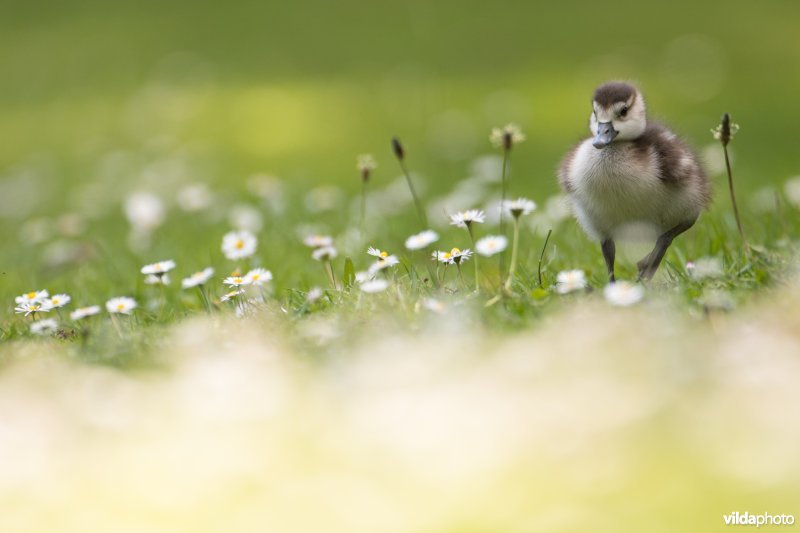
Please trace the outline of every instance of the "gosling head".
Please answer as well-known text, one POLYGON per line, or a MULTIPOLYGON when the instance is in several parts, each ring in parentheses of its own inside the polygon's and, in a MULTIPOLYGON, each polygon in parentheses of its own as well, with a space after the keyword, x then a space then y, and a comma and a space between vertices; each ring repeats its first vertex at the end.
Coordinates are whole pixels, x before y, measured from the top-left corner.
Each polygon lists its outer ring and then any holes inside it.
POLYGON ((625 82, 609 82, 598 87, 595 91, 592 104, 593 111, 590 117, 590 129, 594 138, 592 142, 593 146, 600 149, 616 141, 631 141, 642 135, 646 127, 646 109, 644 99, 640 91, 635 87, 625 82))

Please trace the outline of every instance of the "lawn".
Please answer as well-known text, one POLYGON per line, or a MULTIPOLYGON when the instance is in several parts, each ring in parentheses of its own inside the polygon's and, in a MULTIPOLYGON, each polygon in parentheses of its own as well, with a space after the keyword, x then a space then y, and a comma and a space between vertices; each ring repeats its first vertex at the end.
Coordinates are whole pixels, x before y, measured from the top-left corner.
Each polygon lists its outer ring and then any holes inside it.
POLYGON ((303 2, 294 4, 185 2, 108 3, 83 0, 46 6, 10 1, 0 24, 0 271, 0 457, 0 531, 237 531, 450 532, 717 531, 731 511, 798 515, 800 422, 796 378, 800 373, 797 242, 800 220, 800 168, 792 107, 800 82, 799 7, 792 2, 676 2, 668 6, 566 2, 303 2), (592 90, 607 79, 633 79, 643 89, 651 115, 668 123, 697 150, 714 185, 714 203, 670 249, 655 280, 636 283, 636 263, 653 244, 620 244, 617 275, 625 294, 610 294, 602 253, 573 220, 554 174, 569 146, 586 136, 592 90), (720 144, 711 134, 725 111, 742 127, 729 146, 747 246, 738 234, 720 144), (536 206, 520 216, 516 262, 512 260, 514 216, 498 216, 505 155, 508 198, 528 197, 536 206), (14 299, 39 290, 70 296, 69 304, 24 316, 14 299), (506 236, 506 250, 443 263, 430 254, 485 250, 490 236, 506 236), (489 140, 492 130, 512 122, 525 134, 508 153, 489 140), (468 231, 450 218, 471 208, 484 212, 468 231), (414 246, 408 239, 426 229, 436 232, 435 240, 414 246), (395 136, 403 145, 401 162, 391 144, 395 136), (420 214, 408 185, 410 179, 419 195, 420 214), (364 177, 362 154, 372 154, 364 177))

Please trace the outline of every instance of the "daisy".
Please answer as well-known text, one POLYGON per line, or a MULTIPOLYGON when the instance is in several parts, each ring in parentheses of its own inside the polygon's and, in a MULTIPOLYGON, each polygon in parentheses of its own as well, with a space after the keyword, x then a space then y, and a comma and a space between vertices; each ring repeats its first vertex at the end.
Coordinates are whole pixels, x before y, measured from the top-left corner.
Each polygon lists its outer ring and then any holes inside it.
POLYGON ((433 261, 444 263, 449 263, 449 256, 448 252, 444 251, 437 250, 432 252, 431 256, 433 261))
POLYGON ((476 251, 477 253, 486 257, 492 256, 505 250, 509 240, 503 236, 487 236, 478 240, 475 245, 476 251))
POLYGON ((38 291, 32 291, 17 297, 15 297, 15 303, 19 304, 28 303, 40 302, 44 300, 49 297, 49 292, 46 290, 42 290, 38 291))
POLYGON ((100 313, 101 309, 98 305, 91 306, 79 308, 75 310, 70 313, 70 318, 74 321, 80 320, 87 317, 96 315, 100 313))
POLYGON ((309 303, 313 303, 320 299, 323 295, 323 290, 318 287, 313 287, 306 293, 306 301, 309 303))
POLYGON ((262 268, 258 268, 249 271, 244 277, 251 285, 259 286, 272 280, 273 277, 271 272, 269 270, 262 268))
POLYGON ((244 230, 239 231, 233 231, 224 235, 221 248, 224 255, 230 260, 236 260, 248 258, 255 253, 257 246, 257 239, 251 232, 244 230))
POLYGON ((703 257, 705 258, 700 258, 693 262, 691 261, 687 263, 686 268, 688 273, 693 279, 700 280, 708 278, 714 278, 723 277, 724 271, 722 262, 719 258, 713 257, 703 257))
POLYGON ((163 274, 157 275, 153 274, 149 274, 145 276, 144 283, 148 285, 162 285, 166 286, 170 284, 171 280, 168 274, 163 274))
POLYGON ((42 319, 31 323, 30 328, 31 333, 39 335, 43 335, 52 333, 56 332, 58 328, 58 322, 54 319, 51 318, 47 319, 42 319))
POLYGON ((405 247, 410 250, 416 250, 425 248, 439 239, 439 235, 433 230, 426 230, 409 237, 405 242, 405 247))
POLYGON ((235 276, 230 276, 224 279, 223 284, 233 287, 239 287, 249 285, 253 282, 244 276, 240 276, 234 275, 235 276))
POLYGON ((438 260, 446 264, 454 264, 458 265, 467 260, 472 256, 473 252, 469 249, 461 250, 457 248, 453 248, 448 252, 439 252, 438 260))
POLYGON ((431 298, 426 298, 421 301, 422 308, 423 307, 429 311, 439 314, 443 314, 446 310, 445 304, 438 300, 431 298))
POLYGON ((391 255, 382 258, 378 260, 369 267, 368 272, 373 276, 378 272, 382 270, 396 265, 400 263, 399 259, 395 255, 391 255))
POLYGON ((565 294, 586 288, 588 284, 585 275, 584 271, 577 269, 573 270, 560 271, 557 275, 557 282, 556 289, 559 294, 565 294))
POLYGON ((366 281, 370 280, 374 278, 374 273, 367 271, 359 271, 354 274, 354 278, 356 282, 360 284, 366 281))
POLYGON ((388 281, 381 279, 376 279, 372 280, 366 281, 360 284, 360 290, 366 293, 376 293, 384 291, 389 286, 388 281))
POLYGON ((46 300, 46 302, 50 308, 58 308, 62 307, 66 305, 71 301, 71 297, 66 294, 57 294, 46 300))
POLYGON ((221 297, 220 298, 220 302, 225 302, 230 300, 242 294, 244 294, 245 291, 242 289, 236 289, 227 293, 221 297))
POLYGON ((528 199, 520 197, 514 200, 507 200, 503 202, 501 206, 504 211, 512 215, 516 219, 523 215, 527 215, 534 211, 537 207, 536 203, 528 199))
POLYGON ((32 314, 43 312, 48 312, 52 309, 49 305, 46 300, 41 302, 26 302, 22 303, 15 307, 15 312, 21 314, 28 316, 32 314))
POLYGON ((642 300, 644 296, 644 289, 642 286, 623 281, 609 283, 604 289, 604 295, 606 300, 611 304, 617 306, 630 306, 642 300))
POLYGON ((160 276, 165 274, 175 268, 176 264, 173 260, 165 260, 159 262, 147 265, 141 268, 141 273, 145 275, 149 275, 160 276))
POLYGON ((481 223, 485 223, 485 213, 482 211, 473 209, 451 215, 451 225, 456 225, 456 226, 469 229, 473 222, 481 223))
POLYGON ((137 307, 137 303, 133 298, 127 297, 116 297, 108 300, 105 305, 108 312, 112 314, 123 314, 130 315, 133 310, 137 307))
POLYGON ((379 260, 384 259, 390 255, 388 252, 379 250, 379 249, 373 247, 369 247, 367 251, 368 254, 375 257, 379 258, 379 260))
POLYGON ((492 144, 497 147, 502 147, 505 149, 510 149, 515 144, 522 142, 526 140, 525 136, 517 125, 511 123, 501 128, 493 128, 490 135, 489 139, 492 144))
POLYGON ((214 273, 214 268, 208 267, 200 271, 196 272, 192 274, 188 277, 183 279, 181 283, 183 289, 187 289, 192 288, 206 284, 210 280, 214 273))
POLYGON ((303 240, 303 243, 307 246, 312 248, 316 248, 329 247, 333 245, 333 238, 329 236, 314 234, 306 236, 303 240))
POLYGON ((315 249, 312 253, 312 258, 318 261, 329 261, 337 257, 338 253, 335 247, 327 245, 315 249))

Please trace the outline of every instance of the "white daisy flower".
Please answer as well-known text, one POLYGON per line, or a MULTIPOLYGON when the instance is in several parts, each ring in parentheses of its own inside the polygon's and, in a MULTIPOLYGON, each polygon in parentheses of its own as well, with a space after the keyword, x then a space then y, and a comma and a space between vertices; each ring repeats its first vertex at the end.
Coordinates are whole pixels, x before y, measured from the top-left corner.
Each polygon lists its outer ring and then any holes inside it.
POLYGON ((133 298, 127 297, 116 297, 108 300, 105 305, 108 312, 112 314, 124 314, 129 315, 137 307, 137 303, 133 298))
POLYGON ((318 287, 313 287, 306 293, 306 300, 309 304, 315 302, 320 299, 323 295, 323 290, 318 287))
POLYGON ((165 207, 159 197, 149 192, 138 192, 130 195, 125 199, 124 208, 125 213, 131 225, 141 231, 149 232, 162 224, 165 218, 165 207))
POLYGON ((46 302, 50 308, 58 308, 62 307, 66 305, 71 301, 71 297, 66 294, 56 294, 46 300, 46 302))
POLYGON ((314 234, 306 236, 303 240, 303 243, 307 246, 312 248, 316 248, 329 247, 333 245, 333 238, 330 236, 314 234))
POLYGON ((257 239, 251 232, 243 230, 228 232, 223 238, 221 249, 226 258, 230 260, 236 260, 248 258, 256 252, 257 244, 257 239))
POLYGON ((429 311, 439 314, 443 314, 446 310, 445 304, 438 300, 431 298, 426 298, 421 301, 422 308, 423 307, 429 311))
POLYGON ((644 295, 644 288, 640 285, 624 281, 619 281, 610 283, 604 288, 604 295, 606 300, 611 304, 617 306, 630 306, 637 303, 643 299, 644 295))
POLYGON ((70 313, 70 318, 74 321, 80 320, 87 317, 99 314, 101 310, 100 306, 94 305, 76 309, 70 313))
POLYGON ((588 284, 583 270, 576 269, 570 270, 562 271, 557 274, 557 282, 556 289, 559 294, 565 294, 586 288, 588 284))
POLYGON ((437 259, 446 264, 454 264, 458 265, 467 260, 474 254, 470 249, 461 250, 457 248, 453 248, 448 252, 435 252, 438 254, 437 259))
POLYGON ((335 247, 331 246, 323 246, 315 249, 312 253, 312 258, 318 261, 328 261, 333 259, 337 257, 338 253, 335 247))
POLYGON ((21 314, 28 316, 32 314, 44 312, 48 312, 52 309, 46 300, 41 302, 26 302, 22 303, 15 307, 15 312, 21 314))
POLYGON ((49 297, 49 292, 46 290, 41 290, 39 291, 32 291, 17 297, 15 297, 15 303, 20 304, 26 303, 41 302, 49 297))
POLYGON ((515 144, 522 142, 526 140, 525 136, 517 125, 511 123, 501 128, 493 128, 490 135, 489 139, 492 144, 497 147, 502 147, 509 149, 515 144))
POLYGON ((455 225, 464 228, 468 228, 473 223, 484 223, 486 218, 484 211, 473 209, 451 215, 451 225, 455 225))
POLYGON ((449 256, 448 252, 444 251, 437 250, 432 252, 431 257, 433 261, 445 263, 449 263, 449 256))
POLYGON ((252 270, 251 270, 244 276, 246 280, 248 280, 251 285, 259 286, 272 280, 273 277, 271 272, 269 270, 262 268, 257 268, 252 270))
POLYGON ((244 276, 234 275, 226 278, 223 281, 224 284, 233 287, 239 287, 247 285, 251 285, 252 281, 244 276))
POLYGON ((240 295, 244 294, 245 291, 242 289, 236 289, 227 293, 221 297, 220 298, 220 302, 225 302, 230 300, 240 295))
POLYGON ((373 276, 378 272, 382 270, 396 265, 400 263, 399 259, 395 255, 391 255, 382 258, 378 260, 371 265, 368 270, 369 274, 373 276))
POLYGON ((36 320, 35 322, 31 323, 30 328, 31 333, 39 335, 43 335, 50 334, 56 332, 58 328, 58 324, 56 320, 52 318, 36 320))
POLYGON ((165 260, 159 262, 147 265, 141 268, 141 273, 145 275, 155 275, 157 276, 165 274, 175 268, 176 264, 173 260, 165 260))
POLYGON ((145 276, 144 283, 148 285, 163 285, 168 286, 171 282, 170 276, 167 274, 163 274, 157 275, 153 274, 149 274, 145 276))
POLYGON ((723 277, 724 271, 722 261, 716 257, 705 257, 697 259, 693 262, 691 261, 687 263, 686 268, 687 272, 693 279, 700 280, 708 278, 714 278, 723 277))
POLYGON ((405 242, 405 247, 410 250, 416 250, 425 248, 439 239, 439 235, 433 230, 426 230, 408 237, 405 242))
POLYGON ((355 281, 359 284, 374 278, 374 274, 368 271, 357 271, 354 276, 355 281))
POLYGON ((478 240, 475 244, 475 248, 477 253, 486 257, 490 257, 505 250, 508 244, 508 239, 504 236, 487 236, 478 240))
POLYGON ((366 293, 376 293, 381 292, 387 289, 389 284, 387 280, 381 279, 375 279, 366 281, 360 284, 360 290, 366 293))
POLYGON ((188 277, 183 279, 181 284, 183 289, 187 289, 192 288, 206 284, 210 280, 214 273, 214 268, 208 267, 200 271, 196 272, 192 274, 188 277))
POLYGON ((367 251, 368 254, 372 256, 376 257, 380 259, 384 259, 390 255, 389 253, 373 247, 369 247, 367 251))
POLYGON ((532 213, 537 207, 536 203, 528 199, 520 197, 514 200, 505 200, 502 204, 502 209, 506 212, 510 214, 515 218, 532 213))

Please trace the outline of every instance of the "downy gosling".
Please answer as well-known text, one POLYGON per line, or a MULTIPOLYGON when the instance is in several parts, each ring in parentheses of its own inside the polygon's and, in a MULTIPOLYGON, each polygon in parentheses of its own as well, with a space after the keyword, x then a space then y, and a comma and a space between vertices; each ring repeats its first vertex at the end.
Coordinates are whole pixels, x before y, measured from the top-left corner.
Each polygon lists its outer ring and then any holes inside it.
POLYGON ((694 152, 669 129, 647 118, 644 98, 636 87, 624 82, 609 82, 595 89, 590 118, 591 137, 572 148, 562 161, 558 174, 560 185, 568 196, 576 219, 589 237, 600 242, 610 281, 614 281, 615 241, 637 227, 655 230, 656 241, 654 249, 638 263, 638 279, 647 280, 653 277, 673 239, 693 226, 701 211, 709 205, 711 198, 710 184, 694 152))

